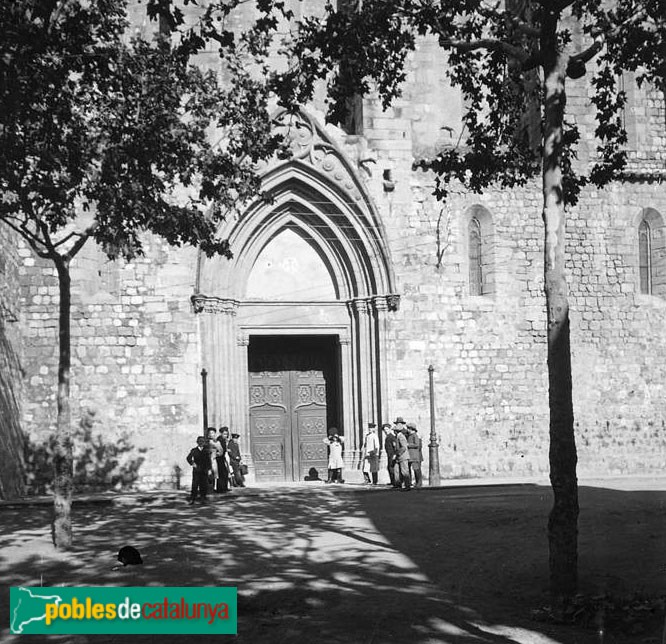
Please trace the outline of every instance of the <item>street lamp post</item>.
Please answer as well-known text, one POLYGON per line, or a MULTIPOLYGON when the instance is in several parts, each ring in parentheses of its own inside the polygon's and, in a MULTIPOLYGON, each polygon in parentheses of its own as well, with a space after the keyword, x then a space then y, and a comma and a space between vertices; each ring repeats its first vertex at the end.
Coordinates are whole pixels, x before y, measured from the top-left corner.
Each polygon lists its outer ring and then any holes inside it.
POLYGON ((428 368, 429 376, 430 400, 430 417, 431 425, 430 432, 429 455, 429 486, 440 486, 440 475, 438 443, 435 425, 434 387, 434 368, 431 364, 428 368))
POLYGON ((202 369, 201 373, 202 383, 202 389, 203 411, 203 435, 206 436, 207 434, 208 421, 207 400, 207 373, 206 369, 202 369))

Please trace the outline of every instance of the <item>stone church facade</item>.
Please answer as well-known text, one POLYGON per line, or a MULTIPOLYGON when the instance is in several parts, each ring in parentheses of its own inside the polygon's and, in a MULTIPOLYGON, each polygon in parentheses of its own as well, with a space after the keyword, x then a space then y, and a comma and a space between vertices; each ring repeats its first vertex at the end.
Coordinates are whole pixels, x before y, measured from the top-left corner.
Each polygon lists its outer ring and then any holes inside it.
MULTIPOLYGON (((274 200, 255 204, 224 224, 235 257, 207 259, 194 249, 175 249, 158 239, 148 239, 146 256, 130 264, 109 262, 94 245, 85 247, 73 266, 72 349, 72 401, 74 422, 85 416, 109 443, 124 435, 145 457, 138 474, 141 486, 172 485, 186 465, 184 458, 205 424, 238 432, 253 481, 299 481, 326 470, 325 428, 336 426, 345 437, 347 465, 356 467, 365 424, 389 422, 399 415, 416 423, 427 447, 430 426, 428 367, 434 365, 435 418, 443 477, 538 476, 548 472, 548 413, 541 196, 539 184, 473 195, 454 188, 445 206, 433 198, 434 179, 411 165, 459 136, 462 102, 446 81, 437 43, 423 40, 410 60, 411 70, 403 96, 386 112, 372 96, 364 98, 354 133, 324 122, 322 102, 306 106, 288 129, 294 157, 263 166, 264 187, 274 200)), ((602 190, 586 189, 568 219, 568 262, 576 432, 580 474, 608 475, 662 472, 666 466, 666 196, 665 192, 666 122, 663 97, 649 88, 638 89, 628 75, 624 81, 631 101, 625 115, 630 138, 630 164, 624 180, 602 190)), ((17 284, 12 343, 21 362, 14 375, 21 428, 37 442, 54 429, 57 362, 57 285, 53 267, 41 263, 27 248, 12 243, 17 284)), ((569 87, 569 107, 584 136, 579 163, 587 163, 594 152, 592 115, 586 85, 576 80, 569 87)))

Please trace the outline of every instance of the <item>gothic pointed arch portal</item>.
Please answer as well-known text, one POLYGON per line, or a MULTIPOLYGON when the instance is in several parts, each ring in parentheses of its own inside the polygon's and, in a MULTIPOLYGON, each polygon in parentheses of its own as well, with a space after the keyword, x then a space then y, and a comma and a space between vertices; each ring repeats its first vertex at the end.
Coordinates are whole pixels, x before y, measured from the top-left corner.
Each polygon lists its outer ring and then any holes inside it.
POLYGON ((265 168, 262 185, 272 200, 253 203, 237 218, 227 222, 222 233, 229 238, 234 259, 200 257, 193 305, 201 323, 202 365, 208 373, 208 416, 211 425, 228 425, 241 435, 242 449, 257 480, 301 480, 326 473, 325 428, 335 425, 345 437, 347 459, 351 461, 358 453, 365 423, 387 421, 387 316, 399 306, 383 226, 362 181, 344 155, 310 116, 303 112, 295 116, 281 116, 294 154, 288 161, 276 161, 265 168))

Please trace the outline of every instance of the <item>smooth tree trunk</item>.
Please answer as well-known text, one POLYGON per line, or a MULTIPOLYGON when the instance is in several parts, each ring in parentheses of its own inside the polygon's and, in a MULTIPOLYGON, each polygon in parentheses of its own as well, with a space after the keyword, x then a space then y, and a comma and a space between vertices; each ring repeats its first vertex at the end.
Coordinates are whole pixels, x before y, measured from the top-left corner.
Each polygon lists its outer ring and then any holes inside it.
POLYGON ((543 164, 543 217, 545 228, 545 290, 547 309, 547 336, 550 424, 549 464, 554 500, 548 523, 550 590, 554 601, 565 601, 577 592, 577 579, 578 490, 576 472, 577 458, 574 432, 568 295, 565 274, 565 207, 561 172, 563 121, 566 100, 565 85, 567 58, 558 52, 555 24, 543 24, 542 52, 547 52, 543 67, 545 111, 543 164))
POLYGON ((72 544, 71 510, 73 486, 73 457, 71 427, 70 396, 71 346, 70 316, 71 302, 71 280, 68 260, 56 255, 53 259, 57 270, 59 282, 59 357, 57 393, 57 426, 54 453, 54 499, 53 542, 57 549, 69 549, 72 544))

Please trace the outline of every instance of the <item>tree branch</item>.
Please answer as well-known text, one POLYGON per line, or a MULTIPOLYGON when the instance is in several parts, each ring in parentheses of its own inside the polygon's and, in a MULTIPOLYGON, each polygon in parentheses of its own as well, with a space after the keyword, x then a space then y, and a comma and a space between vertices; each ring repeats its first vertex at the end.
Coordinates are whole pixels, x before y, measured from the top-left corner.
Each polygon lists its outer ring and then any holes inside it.
POLYGON ((94 232, 98 226, 98 224, 95 220, 83 233, 75 233, 79 238, 65 256, 68 261, 72 259, 80 250, 86 242, 94 232))
POLYGON ((48 253, 48 257, 53 258, 54 255, 59 255, 51 239, 47 224, 42 221, 38 221, 37 224, 38 228, 39 228, 44 239, 43 243, 48 253))
POLYGON ((592 44, 588 48, 577 54, 570 57, 569 64, 584 63, 588 62, 602 50, 604 40, 597 37, 592 44))
POLYGON ((72 238, 76 236, 80 236, 82 234, 76 231, 73 231, 67 235, 62 239, 53 244, 55 248, 57 248, 62 245, 66 243, 72 238))
POLYGON ((25 227, 25 223, 23 223, 19 226, 10 221, 8 217, 3 217, 2 220, 5 224, 20 235, 30 246, 39 257, 45 259, 49 258, 49 254, 44 251, 40 250, 39 244, 43 244, 42 240, 30 233, 25 227))
POLYGON ((442 46, 447 46, 462 51, 471 51, 479 49, 486 49, 492 51, 501 51, 508 56, 523 62, 529 60, 530 56, 528 52, 520 48, 499 40, 488 38, 472 41, 465 41, 443 40, 441 42, 442 46))
POLYGON ((602 29, 596 30, 590 34, 594 38, 594 42, 584 50, 570 57, 569 65, 584 64, 596 56, 601 50, 607 38, 611 37, 618 33, 628 24, 637 19, 647 19, 644 8, 639 9, 620 24, 614 26, 610 31, 606 32, 602 29))

